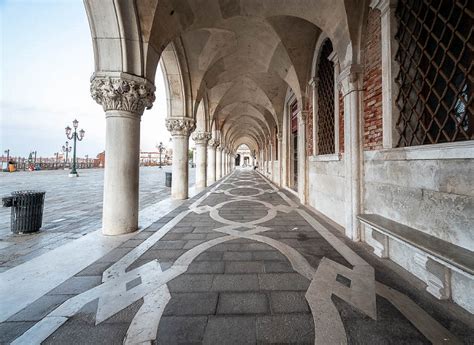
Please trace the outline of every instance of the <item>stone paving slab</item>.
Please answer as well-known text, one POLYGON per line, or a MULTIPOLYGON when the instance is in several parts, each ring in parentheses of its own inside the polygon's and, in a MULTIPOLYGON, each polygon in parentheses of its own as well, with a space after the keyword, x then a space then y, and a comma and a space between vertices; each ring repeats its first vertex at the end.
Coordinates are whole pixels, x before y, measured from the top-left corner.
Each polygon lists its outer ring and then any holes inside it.
POLYGON ((472 325, 458 319, 459 309, 452 305, 446 308, 422 291, 417 291, 410 282, 388 270, 384 263, 357 244, 352 243, 334 229, 313 227, 311 212, 299 204, 291 194, 280 191, 255 172, 238 171, 187 202, 148 228, 134 236, 120 246, 0 325, 1 341, 9 342, 26 332, 22 340, 31 341, 41 339, 47 344, 80 343, 96 343, 113 344, 124 343, 193 344, 332 344, 337 336, 349 344, 423 344, 433 341, 432 332, 437 332, 460 342, 470 343, 474 334, 472 325), (383 298, 373 290, 373 284, 382 284, 399 289, 409 297, 410 303, 421 305, 425 311, 418 316, 428 327, 421 331, 415 327, 415 323, 394 306, 395 301, 383 298), (44 325, 39 332, 36 327, 47 319, 52 308, 57 315, 65 315, 67 321, 53 329, 44 325), (78 311, 71 311, 68 302, 61 304, 65 297, 81 298, 78 311), (374 316, 370 312, 371 300, 374 304, 374 316), (327 319, 330 327, 321 327, 327 319), (281 204, 290 209, 277 209, 281 204))

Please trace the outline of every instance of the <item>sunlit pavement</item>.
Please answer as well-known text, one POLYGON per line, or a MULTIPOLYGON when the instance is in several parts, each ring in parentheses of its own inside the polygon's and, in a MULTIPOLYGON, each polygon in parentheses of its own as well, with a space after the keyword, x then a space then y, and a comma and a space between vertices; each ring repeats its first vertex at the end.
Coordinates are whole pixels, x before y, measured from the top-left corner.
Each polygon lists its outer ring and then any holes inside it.
MULTIPOLYGON (((61 170, 49 170, 30 172, 0 173, 0 197, 8 195, 13 191, 22 190, 41 190, 46 192, 43 221, 43 226, 40 232, 30 235, 14 235, 10 230, 10 208, 0 208, 0 272, 27 261, 95 230, 101 227, 103 185, 104 169, 85 169, 79 171, 79 178, 68 178, 69 171, 61 170)), ((170 188, 165 187, 165 172, 171 172, 171 165, 161 169, 157 167, 140 167, 140 211, 170 196, 170 188)), ((190 169, 189 177, 190 181, 190 186, 194 185, 195 176, 194 169, 190 169)))

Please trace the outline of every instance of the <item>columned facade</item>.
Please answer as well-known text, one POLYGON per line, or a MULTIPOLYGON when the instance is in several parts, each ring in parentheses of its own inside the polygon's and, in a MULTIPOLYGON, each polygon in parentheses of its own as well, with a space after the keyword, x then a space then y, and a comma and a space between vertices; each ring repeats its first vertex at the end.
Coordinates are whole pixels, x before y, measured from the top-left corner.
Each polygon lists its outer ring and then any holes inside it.
POLYGON ((107 162, 104 175, 103 218, 102 231, 104 235, 117 235, 132 232, 138 230, 139 194, 139 164, 140 142, 140 119, 145 109, 151 108, 155 98, 154 93, 155 89, 154 85, 144 79, 123 73, 109 73, 105 74, 95 73, 91 83, 91 95, 96 102, 102 105, 105 112, 106 122, 106 142, 107 162))
POLYGON ((194 119, 188 118, 166 118, 166 126, 172 137, 173 145, 172 183, 171 192, 172 199, 182 200, 188 198, 188 178, 189 166, 188 161, 189 139, 190 134, 195 130, 195 123, 194 119))
POLYGON ((196 187, 200 189, 207 187, 207 143, 211 137, 211 133, 207 132, 194 132, 191 138, 195 141, 196 161, 196 187))

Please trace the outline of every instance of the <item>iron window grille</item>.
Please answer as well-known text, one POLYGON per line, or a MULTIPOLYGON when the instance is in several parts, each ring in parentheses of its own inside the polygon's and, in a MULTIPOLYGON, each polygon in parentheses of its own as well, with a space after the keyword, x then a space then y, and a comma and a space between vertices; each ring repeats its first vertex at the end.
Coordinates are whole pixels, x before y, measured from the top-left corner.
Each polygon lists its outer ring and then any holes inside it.
POLYGON ((334 93, 334 63, 328 59, 333 50, 331 41, 328 39, 322 44, 321 52, 319 57, 317 75, 318 85, 317 89, 318 99, 318 154, 330 154, 335 153, 335 134, 334 93))
POLYGON ((400 67, 396 80, 399 90, 396 103, 400 113, 396 126, 399 136, 398 146, 400 147, 470 140, 474 139, 474 121, 472 105, 472 85, 473 81, 472 64, 473 43, 472 39, 474 2, 470 0, 399 0, 396 11, 396 18, 398 22, 398 30, 395 37, 399 45, 395 59, 400 67))

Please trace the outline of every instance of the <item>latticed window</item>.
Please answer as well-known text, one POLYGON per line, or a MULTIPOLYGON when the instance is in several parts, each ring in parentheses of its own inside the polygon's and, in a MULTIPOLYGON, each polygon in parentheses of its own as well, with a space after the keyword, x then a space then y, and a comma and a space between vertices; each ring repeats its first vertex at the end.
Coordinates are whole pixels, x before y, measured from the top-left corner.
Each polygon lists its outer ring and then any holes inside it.
POLYGON ((473 43, 472 39, 474 2, 470 0, 399 0, 396 12, 399 28, 396 36, 399 46, 395 59, 401 66, 396 82, 400 88, 396 103, 400 113, 396 126, 400 136, 398 144, 399 147, 459 141, 474 139, 474 122, 472 104, 472 94, 473 74, 472 67, 473 43))
POLYGON ((334 93, 334 63, 328 59, 333 50, 331 41, 328 39, 322 45, 318 63, 317 74, 318 85, 317 89, 318 97, 318 115, 317 119, 318 131, 318 154, 330 154, 335 153, 335 136, 334 93))

